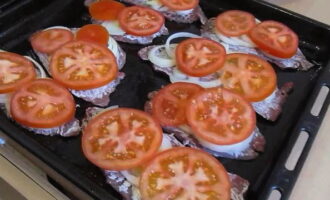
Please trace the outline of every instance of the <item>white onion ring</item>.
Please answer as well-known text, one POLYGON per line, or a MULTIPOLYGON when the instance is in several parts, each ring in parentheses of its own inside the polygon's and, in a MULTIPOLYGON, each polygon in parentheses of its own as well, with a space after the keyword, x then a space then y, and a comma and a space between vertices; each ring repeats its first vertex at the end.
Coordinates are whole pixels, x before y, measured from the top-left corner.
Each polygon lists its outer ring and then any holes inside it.
POLYGON ((41 31, 44 31, 54 29, 63 29, 71 31, 71 29, 67 27, 63 26, 51 26, 53 27, 49 27, 41 31))
POLYGON ((173 34, 169 37, 168 38, 166 41, 165 45, 165 49, 169 57, 171 58, 175 57, 175 54, 174 54, 172 50, 171 52, 170 43, 173 39, 182 37, 197 38, 201 38, 201 36, 194 34, 186 32, 180 32, 173 34))
POLYGON ((43 68, 40 64, 30 57, 28 56, 23 56, 26 58, 30 60, 38 70, 40 73, 40 78, 46 78, 48 77, 43 68))
MULTIPOLYGON (((148 53, 148 59, 154 64, 158 66, 166 68, 175 66, 176 64, 175 59, 168 57, 169 58, 162 57, 157 55, 157 52, 162 51, 159 49, 164 48, 166 48, 165 45, 160 45, 151 49, 148 53)), ((170 45, 170 50, 171 48, 175 45, 170 45)), ((172 49, 171 51, 173 51, 172 49)), ((167 52, 166 53, 167 55, 167 52)))

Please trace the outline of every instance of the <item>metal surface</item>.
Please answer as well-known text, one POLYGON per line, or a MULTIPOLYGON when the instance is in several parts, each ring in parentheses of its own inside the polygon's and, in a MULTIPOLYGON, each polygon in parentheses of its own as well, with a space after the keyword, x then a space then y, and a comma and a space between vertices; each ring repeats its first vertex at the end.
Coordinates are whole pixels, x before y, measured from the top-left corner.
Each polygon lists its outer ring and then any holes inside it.
MULTIPOLYGON (((282 21, 296 31, 300 38, 300 47, 309 60, 317 64, 314 68, 306 72, 282 71, 274 66, 278 75, 279 85, 291 81, 295 84, 294 91, 291 93, 280 117, 276 122, 269 122, 258 117, 258 126, 267 139, 266 151, 253 161, 238 161, 227 159, 220 159, 229 172, 235 173, 249 180, 251 184, 246 200, 264 200, 268 197, 273 188, 277 188, 281 193, 281 199, 288 199, 292 188, 315 137, 324 116, 326 107, 329 103, 329 96, 327 96, 318 116, 313 116, 310 112, 318 93, 323 85, 329 86, 330 68, 329 62, 330 48, 330 28, 323 24, 275 6, 255 0, 248 1, 244 0, 207 0, 201 0, 201 5, 208 17, 213 17, 224 10, 229 9, 240 9, 252 12, 260 20, 271 19, 282 21), (302 129, 309 133, 309 138, 294 170, 290 171, 285 168, 285 163, 302 129)), ((119 195, 107 184, 100 170, 85 159, 80 148, 80 136, 71 138, 49 137, 35 135, 25 130, 7 118, 1 112, 0 121, 0 128, 10 137, 52 168, 96 199, 120 199, 119 195)), ((89 22, 89 18, 86 10, 83 6, 83 2, 75 0, 61 1, 57 0, 45 5, 43 9, 27 16, 25 20, 17 22, 0 34, 0 48, 19 53, 33 55, 28 42, 29 35, 38 30, 49 26, 58 25, 73 27, 78 27, 89 22)), ((164 74, 153 71, 149 63, 141 61, 136 54, 144 46, 136 45, 120 44, 127 53, 127 63, 123 70, 128 75, 112 95, 110 105, 117 105, 142 109, 147 97, 148 92, 155 90, 168 83, 168 79, 164 74)), ((195 23, 190 25, 167 22, 167 26, 171 32, 186 31, 199 34, 200 23, 195 23)), ((76 116, 81 119, 86 108, 92 104, 76 99, 81 106, 78 108, 76 116)), ((165 37, 154 40, 156 44, 164 43, 165 37)))

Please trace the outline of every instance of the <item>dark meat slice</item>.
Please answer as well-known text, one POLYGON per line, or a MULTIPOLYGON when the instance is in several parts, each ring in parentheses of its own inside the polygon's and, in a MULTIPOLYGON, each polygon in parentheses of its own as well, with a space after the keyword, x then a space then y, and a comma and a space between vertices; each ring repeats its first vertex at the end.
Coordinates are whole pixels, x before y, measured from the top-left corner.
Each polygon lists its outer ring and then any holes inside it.
POLYGON ((267 120, 274 121, 278 118, 282 111, 283 104, 285 103, 288 96, 293 87, 293 83, 291 82, 287 82, 280 88, 282 89, 277 89, 268 97, 262 101, 253 103, 252 104, 253 107, 256 112, 267 120))
MULTIPOLYGON (((107 183, 111 185, 116 191, 122 195, 125 200, 141 200, 139 195, 138 188, 128 181, 124 175, 119 171, 114 171, 104 170, 104 175, 105 173, 107 183)), ((229 178, 232 186, 231 189, 231 199, 234 200, 244 200, 244 195, 248 188, 249 184, 249 182, 236 174, 228 173, 229 178)), ((173 135, 165 134, 163 135, 170 140, 173 147, 184 146, 184 145, 179 142, 173 135)), ((93 107, 92 110, 96 111, 93 107)))
POLYGON ((247 191, 249 186, 249 182, 241 177, 235 174, 228 173, 231 184, 231 200, 244 200, 244 196, 246 192, 247 191))
POLYGON ((303 54, 299 48, 296 54, 296 55, 291 58, 287 59, 282 59, 269 56, 265 54, 261 51, 255 48, 241 46, 224 43, 216 34, 215 31, 215 18, 211 18, 202 26, 201 33, 202 36, 213 40, 223 44, 226 48, 227 52, 229 52, 236 53, 236 52, 252 54, 256 55, 275 64, 282 69, 297 69, 306 71, 307 70, 314 66, 314 64, 310 63, 303 54))
MULTIPOLYGON (((253 133, 252 139, 247 148, 239 152, 233 151, 235 152, 218 152, 207 148, 202 145, 192 134, 187 132, 189 127, 184 129, 179 127, 166 126, 161 128, 168 134, 172 134, 185 146, 193 148, 203 149, 208 152, 217 157, 223 157, 235 159, 245 160, 249 160, 254 159, 258 156, 258 152, 263 152, 265 147, 266 143, 264 136, 260 132, 260 130, 256 127, 253 133)), ((146 102, 144 108, 145 112, 152 113, 152 104, 150 100, 157 94, 157 90, 148 94, 149 101, 146 102)))

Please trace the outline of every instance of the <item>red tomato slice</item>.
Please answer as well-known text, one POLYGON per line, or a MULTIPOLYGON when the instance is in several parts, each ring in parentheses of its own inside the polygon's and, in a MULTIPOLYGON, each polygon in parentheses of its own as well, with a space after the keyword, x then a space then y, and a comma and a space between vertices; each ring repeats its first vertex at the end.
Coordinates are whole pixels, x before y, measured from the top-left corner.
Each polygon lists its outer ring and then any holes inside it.
POLYGON ((246 34, 254 28, 256 24, 255 19, 253 15, 247 12, 238 10, 231 10, 223 13, 219 15, 216 19, 216 27, 218 31, 222 34, 230 37, 239 36, 246 34))
POLYGON ((183 147, 177 147, 166 150, 160 153, 149 162, 142 174, 140 180, 140 192, 143 200, 161 200, 169 199, 192 200, 202 199, 223 200, 230 200, 231 192, 231 184, 226 170, 219 161, 205 152, 196 149, 183 147))
POLYGON ((159 121, 161 125, 166 126, 176 126, 181 125, 186 123, 185 109, 188 100, 196 93, 204 89, 198 85, 190 83, 178 82, 176 83, 170 84, 160 90, 157 94, 152 100, 152 116, 159 121))
POLYGON ((82 138, 82 148, 85 155, 90 161, 102 169, 113 170, 125 170, 137 167, 152 158, 159 148, 162 141, 162 130, 159 125, 148 114, 138 110, 126 108, 120 108, 106 111, 89 121, 85 129, 82 138))
POLYGON ((183 72, 191 76, 195 76, 200 77, 208 75, 213 73, 219 70, 223 66, 225 58, 225 48, 221 45, 211 40, 202 38, 192 38, 183 41, 179 43, 176 49, 176 59, 177 67, 183 72))
POLYGON ((125 5, 119 2, 111 0, 100 0, 90 4, 89 8, 89 12, 93 19, 106 21, 107 20, 114 20, 118 19, 118 15, 125 7, 125 5))
POLYGON ((23 86, 15 92, 11 98, 10 105, 10 110, 12 118, 19 123, 26 126, 36 128, 51 128, 59 126, 64 124, 69 121, 73 119, 75 112, 75 103, 73 98, 70 92, 65 88, 58 84, 54 81, 50 79, 38 79, 28 83, 23 86))
POLYGON ((50 29, 38 32, 32 35, 30 39, 31 44, 34 50, 36 50, 42 53, 50 54, 52 53, 60 47, 68 42, 72 41, 74 38, 74 36, 72 32, 68 30, 59 28, 52 28, 54 29, 50 29))
POLYGON ((188 123, 197 137, 213 144, 226 145, 234 144, 242 141, 249 137, 255 128, 256 126, 256 115, 250 103, 245 100, 242 96, 222 88, 211 88, 198 93, 190 99, 190 103, 187 106, 186 115, 188 123))
POLYGON ((163 15, 156 11, 149 8, 138 6, 130 6, 132 7, 127 7, 120 12, 118 18, 120 27, 127 33, 132 35, 139 36, 148 36, 153 34, 159 31, 164 24, 164 19, 163 15))
POLYGON ((12 92, 23 85, 35 79, 36 77, 36 73, 33 64, 26 58, 20 55, 14 53, 6 52, 0 52, 0 94, 12 92))
POLYGON ((96 88, 107 84, 116 78, 118 69, 115 57, 111 51, 105 47, 96 44, 83 41, 75 41, 66 44, 59 49, 52 55, 50 63, 50 70, 51 74, 54 79, 68 88, 73 89, 80 90, 84 90, 96 88))
POLYGON ((110 36, 108 32, 103 26, 96 24, 89 24, 82 27, 77 31, 76 35, 76 39, 78 40, 82 40, 84 41, 98 43, 96 44, 107 46, 108 44, 108 40, 110 36))
POLYGON ((271 65, 266 61, 262 59, 257 56, 249 54, 236 53, 232 54, 227 54, 226 59, 224 66, 221 70, 221 81, 224 87, 228 89, 238 93, 244 97, 251 102, 255 102, 260 101, 272 94, 276 87, 277 81, 276 73, 271 65))
POLYGON ((199 0, 160 0, 161 3, 167 7, 172 10, 180 11, 181 10, 188 10, 193 9, 197 7, 199 3, 199 0))
POLYGON ((290 58, 296 54, 298 47, 299 39, 295 32, 285 25, 279 22, 275 21, 264 21, 259 24, 254 28, 252 30, 249 34, 249 36, 254 43, 262 50, 268 54, 280 58, 290 58))

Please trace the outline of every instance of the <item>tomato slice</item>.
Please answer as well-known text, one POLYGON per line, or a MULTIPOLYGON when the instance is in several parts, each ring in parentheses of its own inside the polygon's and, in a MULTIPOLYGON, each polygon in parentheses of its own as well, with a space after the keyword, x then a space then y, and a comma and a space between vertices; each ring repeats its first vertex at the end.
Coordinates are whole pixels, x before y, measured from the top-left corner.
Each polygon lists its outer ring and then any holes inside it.
POLYGON ((143 200, 149 200, 171 199, 190 200, 205 199, 220 200, 230 200, 231 188, 231 184, 226 170, 219 161, 205 152, 196 149, 184 147, 177 147, 166 150, 160 153, 148 163, 140 178, 140 192, 143 200))
POLYGON ((119 2, 111 0, 100 0, 90 4, 89 8, 89 12, 93 19, 106 21, 107 20, 115 20, 117 19, 119 14, 125 7, 125 5, 119 2))
POLYGON ((136 6, 130 6, 132 7, 127 7, 120 12, 118 18, 120 27, 127 33, 132 35, 139 36, 148 36, 153 34, 159 31, 164 24, 164 19, 163 15, 156 11, 146 7, 136 6))
POLYGON ((272 94, 276 87, 277 81, 276 73, 271 65, 266 61, 262 59, 257 56, 249 54, 237 53, 232 54, 227 54, 226 59, 224 66, 221 70, 221 81, 224 87, 228 89, 238 93, 244 97, 251 102, 255 102, 260 101, 272 94))
POLYGON ((20 55, 14 53, 8 52, 0 52, 0 94, 12 92, 23 85, 35 79, 36 77, 36 73, 33 64, 26 58, 20 55))
POLYGON ((213 144, 226 145, 234 144, 242 141, 249 137, 255 128, 256 126, 256 115, 250 103, 248 102, 241 96, 228 90, 219 87, 205 90, 196 94, 195 96, 190 99, 190 103, 187 104, 186 115, 188 123, 197 137, 213 144))
POLYGON ((211 40, 202 38, 190 38, 179 43, 176 49, 176 59, 177 67, 183 72, 191 76, 202 77, 213 73, 220 69, 224 65, 225 55, 226 54, 225 49, 222 45, 215 42, 211 40))
POLYGON ((231 10, 223 13, 219 15, 216 19, 216 27, 218 31, 222 34, 230 37, 239 36, 246 34, 254 28, 256 24, 255 17, 251 14, 247 12, 238 10, 231 10))
POLYGON ((51 128, 59 126, 64 124, 69 121, 73 119, 75 112, 75 103, 73 98, 70 92, 65 88, 54 81, 50 79, 37 79, 33 81, 26 84, 16 91, 11 98, 10 105, 10 110, 12 118, 19 123, 26 126, 34 128, 51 128))
POLYGON ((275 21, 264 21, 259 24, 254 28, 252 30, 249 34, 249 36, 254 43, 262 50, 267 53, 273 56, 280 58, 290 58, 296 54, 298 47, 299 39, 295 32, 285 25, 279 22, 275 21))
POLYGON ((199 0, 160 0, 161 3, 167 7, 172 10, 180 11, 181 10, 188 10, 193 9, 197 7, 199 3, 199 0))
POLYGON ((90 161, 102 169, 113 170, 125 170, 137 167, 152 158, 159 148, 162 140, 162 130, 158 123, 155 122, 151 116, 144 112, 138 110, 126 108, 118 108, 103 112, 88 122, 82 137, 82 148, 85 155, 90 161))
POLYGON ((107 46, 108 44, 108 40, 110 36, 108 32, 103 26, 96 24, 89 24, 82 27, 77 31, 76 35, 76 39, 78 40, 82 40, 84 41, 98 43, 96 44, 107 46))
POLYGON ((198 85, 191 83, 178 82, 176 83, 170 84, 160 90, 152 100, 152 116, 159 121, 161 125, 166 126, 176 126, 181 125, 186 123, 185 108, 188 100, 196 93, 204 89, 198 85))
POLYGON ((116 78, 118 70, 117 63, 115 57, 111 51, 105 47, 96 44, 83 41, 75 41, 66 44, 59 49, 52 55, 50 63, 50 71, 53 78, 57 81, 70 89, 83 90, 91 89, 99 87, 107 84, 116 78))
POLYGON ((74 36, 72 32, 68 30, 59 28, 52 28, 54 29, 50 29, 38 32, 32 35, 30 39, 31 44, 34 50, 36 50, 42 53, 50 54, 52 53, 60 47, 68 42, 72 41, 74 38, 74 36))

